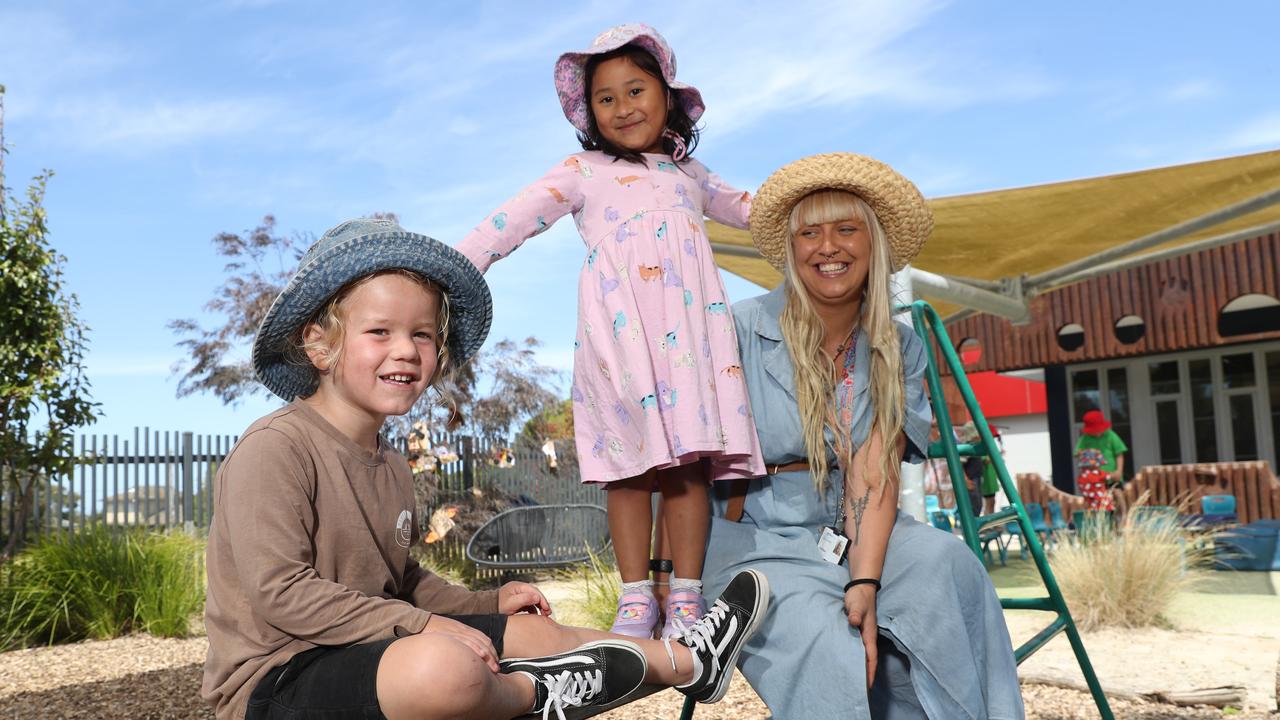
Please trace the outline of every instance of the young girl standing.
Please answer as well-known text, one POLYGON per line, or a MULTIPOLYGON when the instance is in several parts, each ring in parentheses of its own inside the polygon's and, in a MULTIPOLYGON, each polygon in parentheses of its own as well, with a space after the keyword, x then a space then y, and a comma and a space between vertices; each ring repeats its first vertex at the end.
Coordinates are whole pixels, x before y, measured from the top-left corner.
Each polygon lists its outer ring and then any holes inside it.
POLYGON ((751 196, 728 186, 690 155, 699 137, 694 125, 705 109, 698 89, 675 81, 675 56, 661 35, 643 24, 628 24, 605 31, 586 51, 565 53, 556 63, 555 78, 561 104, 585 151, 572 155, 491 214, 458 247, 482 270, 571 212, 587 249, 581 268, 573 386, 575 436, 583 482, 606 483, 610 529, 624 586, 612 631, 639 637, 653 636, 659 615, 649 574, 652 491, 661 491, 674 564, 662 635, 669 638, 705 612, 700 580, 708 526, 708 481, 761 476, 764 468, 743 380, 734 328, 705 231, 704 215, 733 227, 746 228, 751 196))

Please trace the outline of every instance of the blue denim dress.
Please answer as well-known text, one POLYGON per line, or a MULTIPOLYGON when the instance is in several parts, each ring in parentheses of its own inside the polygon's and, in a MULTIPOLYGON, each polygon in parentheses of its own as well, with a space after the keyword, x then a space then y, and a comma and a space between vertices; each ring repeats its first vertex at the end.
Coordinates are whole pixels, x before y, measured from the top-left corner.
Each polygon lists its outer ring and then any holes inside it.
MULTIPOLYGON (((840 481, 839 471, 832 472, 825 497, 819 497, 807 470, 751 479, 741 523, 724 520, 727 484, 717 482, 704 576, 707 597, 716 597, 736 572, 751 566, 768 575, 773 599, 761 629, 744 650, 738 666, 776 718, 850 718, 1013 719, 1025 717, 1012 648, 997 595, 979 559, 958 539, 899 513, 890 537, 876 606, 880 635, 892 643, 889 653, 881 652, 875 688, 867 697, 864 652, 860 634, 848 624, 843 608, 843 585, 849 580, 848 567, 829 564, 819 556, 816 542, 822 527, 836 522, 840 481)), ((783 288, 736 304, 733 309, 747 385, 765 462, 771 465, 803 460, 806 454, 794 392, 792 364, 778 322, 786 297, 783 288)), ((924 345, 906 325, 900 326, 905 384, 905 427, 909 461, 919 462, 927 445, 931 413, 922 382, 926 366, 924 345)), ((869 348, 866 334, 859 333, 855 350, 852 432, 855 448, 867 439, 873 416, 868 389, 869 348)))

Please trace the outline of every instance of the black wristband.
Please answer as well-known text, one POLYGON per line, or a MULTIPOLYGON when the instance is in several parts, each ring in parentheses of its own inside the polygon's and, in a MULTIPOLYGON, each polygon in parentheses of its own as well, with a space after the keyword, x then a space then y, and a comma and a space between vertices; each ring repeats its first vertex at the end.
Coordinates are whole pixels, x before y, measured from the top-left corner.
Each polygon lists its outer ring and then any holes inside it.
POLYGON ((672 560, 668 559, 651 559, 649 565, 650 572, 661 573, 672 573, 674 568, 672 560))
POLYGON ((852 588, 858 585, 869 584, 874 585, 877 594, 881 588, 881 583, 878 579, 870 578, 860 578, 852 580, 844 586, 844 592, 848 592, 852 588))

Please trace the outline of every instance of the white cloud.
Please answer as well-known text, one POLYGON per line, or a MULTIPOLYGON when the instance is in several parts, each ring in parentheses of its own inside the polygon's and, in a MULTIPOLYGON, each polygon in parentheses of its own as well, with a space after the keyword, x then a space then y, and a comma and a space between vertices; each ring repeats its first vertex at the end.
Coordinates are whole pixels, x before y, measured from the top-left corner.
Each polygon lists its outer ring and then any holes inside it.
POLYGON ((1280 144, 1280 111, 1274 111, 1254 118, 1227 135, 1225 145, 1228 149, 1237 150, 1253 148, 1262 148, 1273 149, 1280 144))
POLYGON ((982 57, 967 57, 952 48, 946 56, 929 43, 914 42, 911 36, 942 10, 943 4, 932 0, 891 1, 869 0, 862 2, 829 2, 806 5, 806 12, 795 12, 791 4, 754 7, 737 11, 733 32, 707 33, 704 28, 714 19, 710 17, 678 27, 670 38, 681 59, 680 67, 693 70, 685 77, 711 99, 706 117, 718 132, 727 133, 757 125, 773 114, 808 109, 855 108, 876 100, 934 108, 951 108, 993 99, 1020 99, 1044 94, 1050 85, 1032 69, 994 66, 982 57), (815 27, 815 18, 821 18, 822 27, 815 27))
POLYGON ((130 53, 124 49, 106 46, 97 37, 74 31, 72 25, 53 13, 40 9, 0 7, 0 70, 4 71, 0 80, 6 84, 6 109, 9 120, 17 122, 30 117, 40 117, 44 108, 70 87, 104 77, 128 62, 130 53))
POLYGON ((86 359, 85 374, 91 379, 110 377, 154 376, 163 377, 170 375, 173 369, 173 359, 150 356, 127 357, 121 356, 95 356, 91 351, 86 359))
POLYGON ((254 133, 272 124, 282 112, 275 100, 246 98, 157 100, 135 103, 112 97, 92 97, 81 96, 54 103, 42 112, 48 122, 42 132, 59 137, 62 142, 84 148, 121 152, 131 154, 193 143, 209 139, 254 133))
POLYGON ((1217 96, 1221 90, 1213 83, 1203 79, 1193 79, 1182 83, 1170 89, 1165 96, 1167 100, 1174 102, 1188 102, 1207 99, 1217 96))

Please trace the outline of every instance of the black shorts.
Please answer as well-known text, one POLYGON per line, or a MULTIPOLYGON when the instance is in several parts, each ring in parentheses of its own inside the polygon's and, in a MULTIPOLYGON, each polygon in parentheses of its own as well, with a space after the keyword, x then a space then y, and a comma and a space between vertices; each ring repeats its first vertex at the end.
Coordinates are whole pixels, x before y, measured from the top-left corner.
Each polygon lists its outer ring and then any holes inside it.
MULTIPOLYGON (((296 655, 285 664, 272 669, 258 682, 249 699, 245 720, 307 719, 337 720, 341 718, 385 720, 378 703, 376 688, 377 671, 382 654, 398 637, 343 647, 320 647, 296 655)), ((446 616, 483 632, 491 639, 499 658, 502 654, 507 616, 499 614, 451 615, 446 616)))

